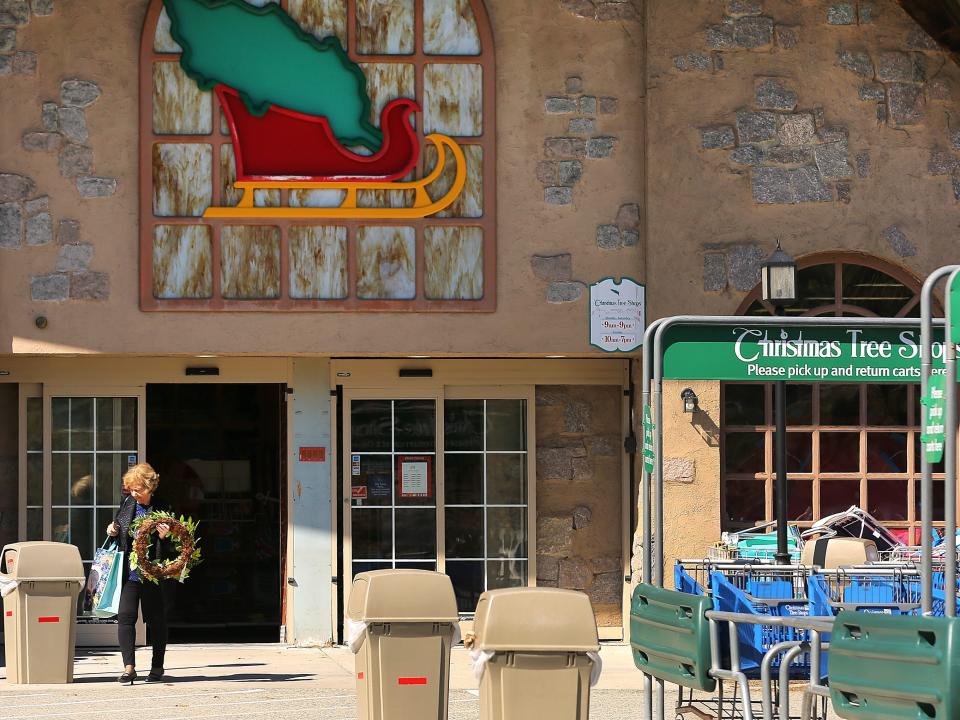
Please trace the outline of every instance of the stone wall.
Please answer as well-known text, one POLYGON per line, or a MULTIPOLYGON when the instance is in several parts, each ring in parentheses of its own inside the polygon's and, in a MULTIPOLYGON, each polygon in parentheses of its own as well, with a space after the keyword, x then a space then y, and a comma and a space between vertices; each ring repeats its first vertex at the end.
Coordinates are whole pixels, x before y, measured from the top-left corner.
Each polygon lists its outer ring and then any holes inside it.
POLYGON ((18 384, 0 384, 0 546, 18 541, 18 426, 18 384))
POLYGON ((621 517, 621 414, 622 392, 619 387, 578 386, 538 386, 536 390, 537 538, 537 585, 582 590, 591 597, 599 625, 609 627, 622 623, 623 568, 621 517))

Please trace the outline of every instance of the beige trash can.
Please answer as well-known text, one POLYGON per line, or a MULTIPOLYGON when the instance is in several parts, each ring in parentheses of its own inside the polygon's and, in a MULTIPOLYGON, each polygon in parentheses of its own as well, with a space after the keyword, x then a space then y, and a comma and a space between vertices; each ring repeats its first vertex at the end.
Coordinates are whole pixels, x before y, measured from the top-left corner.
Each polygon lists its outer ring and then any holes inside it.
POLYGON ((0 588, 9 591, 3 596, 4 634, 7 682, 16 684, 68 683, 73 681, 77 598, 84 581, 82 564, 78 548, 73 545, 50 542, 24 542, 5 546, 1 554, 4 563, 0 568, 0 588))
POLYGON ((449 576, 425 570, 380 570, 359 574, 355 577, 347 609, 347 627, 348 643, 356 655, 357 720, 445 720, 447 716, 451 648, 459 639, 458 615, 453 588, 449 576))
POLYGON ((480 681, 480 720, 529 720, 533 718, 548 718, 552 720, 587 720, 589 711, 591 672, 599 669, 599 644, 595 619, 589 597, 582 592, 549 588, 513 588, 485 592, 481 595, 476 612, 474 629, 476 636, 474 654, 476 662, 483 663, 480 681))

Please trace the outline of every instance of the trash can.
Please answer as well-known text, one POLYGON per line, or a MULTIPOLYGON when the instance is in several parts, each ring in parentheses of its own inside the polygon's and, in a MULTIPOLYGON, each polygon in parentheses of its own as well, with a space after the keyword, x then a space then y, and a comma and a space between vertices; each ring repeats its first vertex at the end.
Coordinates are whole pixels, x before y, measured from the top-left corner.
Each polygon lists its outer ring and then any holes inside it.
POLYGON ((357 720, 445 720, 447 716, 451 647, 459 641, 458 614, 454 592, 449 576, 425 570, 379 570, 359 574, 355 577, 347 609, 347 627, 348 643, 356 656, 357 720))
POLYGON ((590 688, 599 677, 600 666, 598 634, 593 610, 587 595, 577 591, 548 588, 512 588, 485 592, 480 596, 475 619, 475 671, 480 671, 480 720, 529 720, 533 718, 548 718, 552 720, 587 720, 589 713, 590 688))
POLYGON ((0 554, 4 563, 0 569, 0 590, 3 594, 4 634, 7 682, 13 684, 68 683, 73 681, 77 598, 84 581, 82 564, 78 548, 74 545, 51 542, 25 542, 6 545, 0 554))

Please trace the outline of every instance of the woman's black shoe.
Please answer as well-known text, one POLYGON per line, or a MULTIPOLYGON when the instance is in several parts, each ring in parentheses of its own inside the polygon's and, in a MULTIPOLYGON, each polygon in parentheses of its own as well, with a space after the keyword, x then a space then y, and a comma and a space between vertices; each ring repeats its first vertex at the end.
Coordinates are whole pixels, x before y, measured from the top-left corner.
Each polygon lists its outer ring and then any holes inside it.
POLYGON ((138 677, 136 671, 130 672, 125 672, 119 676, 118 681, 121 684, 128 684, 133 685, 134 681, 138 677))
POLYGON ((164 671, 162 667, 160 668, 152 668, 146 679, 146 682, 162 682, 163 680, 164 671))

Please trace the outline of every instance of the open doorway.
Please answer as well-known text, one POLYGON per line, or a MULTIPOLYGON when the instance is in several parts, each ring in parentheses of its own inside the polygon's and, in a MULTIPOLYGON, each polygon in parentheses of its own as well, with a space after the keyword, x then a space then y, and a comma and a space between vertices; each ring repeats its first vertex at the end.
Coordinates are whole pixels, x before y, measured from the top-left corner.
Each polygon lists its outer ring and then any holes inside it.
POLYGON ((171 641, 192 642, 278 642, 282 620, 282 566, 284 561, 285 469, 285 387, 277 384, 149 384, 146 393, 146 457, 161 475, 160 495, 178 512, 198 520, 204 560, 184 585, 179 585, 170 614, 171 641))

